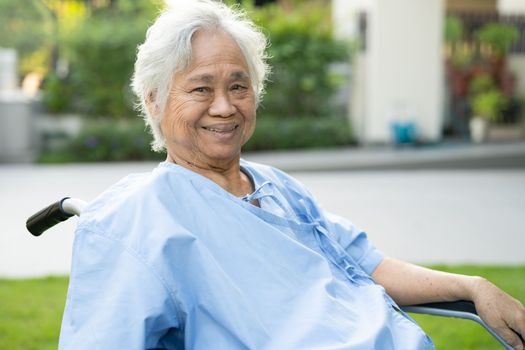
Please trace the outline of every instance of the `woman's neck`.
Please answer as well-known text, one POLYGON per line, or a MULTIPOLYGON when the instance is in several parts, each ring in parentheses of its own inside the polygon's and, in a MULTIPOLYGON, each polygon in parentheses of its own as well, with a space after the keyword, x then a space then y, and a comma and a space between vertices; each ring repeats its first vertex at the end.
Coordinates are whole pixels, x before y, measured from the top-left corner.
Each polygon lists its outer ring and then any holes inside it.
POLYGON ((236 196, 242 196, 254 191, 254 187, 251 181, 247 175, 241 171, 240 164, 240 156, 233 160, 221 164, 220 167, 208 164, 199 164, 191 162, 175 155, 168 154, 166 161, 174 163, 193 171, 209 179, 217 184, 227 191, 236 196))

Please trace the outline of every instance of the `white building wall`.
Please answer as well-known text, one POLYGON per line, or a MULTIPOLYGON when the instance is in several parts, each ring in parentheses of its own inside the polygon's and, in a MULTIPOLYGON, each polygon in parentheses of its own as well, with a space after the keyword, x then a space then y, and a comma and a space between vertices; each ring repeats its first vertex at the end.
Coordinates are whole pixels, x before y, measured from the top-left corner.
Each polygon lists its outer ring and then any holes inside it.
MULTIPOLYGON (((350 97, 348 97, 349 107, 349 117, 354 135, 358 140, 363 141, 367 111, 366 98, 366 86, 368 82, 367 70, 366 68, 368 60, 368 51, 357 51, 352 54, 351 71, 350 97)), ((359 36, 359 17, 360 13, 364 13, 368 14, 372 12, 375 5, 375 1, 367 0, 332 0, 332 4, 335 36, 336 35, 339 39, 357 41, 359 36)))
POLYGON ((435 141, 441 139, 442 119, 443 74, 442 43, 443 0, 383 0, 355 1, 333 0, 335 26, 346 29, 335 32, 341 35, 357 32, 357 13, 365 10, 367 14, 367 46, 366 51, 357 55, 354 65, 351 106, 351 117, 357 139, 365 143, 382 143, 390 141, 391 135, 390 126, 393 121, 415 121, 418 131, 419 137, 428 141, 435 141))
POLYGON ((498 12, 501 14, 521 14, 521 15, 525 14, 525 1, 523 0, 499 0, 497 4, 498 12))

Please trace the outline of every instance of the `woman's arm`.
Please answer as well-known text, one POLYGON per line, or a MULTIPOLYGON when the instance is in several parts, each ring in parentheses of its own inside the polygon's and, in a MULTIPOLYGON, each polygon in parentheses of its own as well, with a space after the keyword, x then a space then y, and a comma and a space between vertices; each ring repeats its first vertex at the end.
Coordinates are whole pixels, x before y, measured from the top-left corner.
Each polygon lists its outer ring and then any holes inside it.
POLYGON ((415 265, 391 258, 385 258, 372 274, 373 279, 379 284, 383 286, 389 295, 400 305, 405 305, 444 301, 467 300, 474 302, 479 316, 507 342, 516 349, 524 349, 524 344, 514 332, 518 333, 525 338, 525 309, 521 303, 507 294, 485 279, 480 277, 468 276, 437 271, 415 265))

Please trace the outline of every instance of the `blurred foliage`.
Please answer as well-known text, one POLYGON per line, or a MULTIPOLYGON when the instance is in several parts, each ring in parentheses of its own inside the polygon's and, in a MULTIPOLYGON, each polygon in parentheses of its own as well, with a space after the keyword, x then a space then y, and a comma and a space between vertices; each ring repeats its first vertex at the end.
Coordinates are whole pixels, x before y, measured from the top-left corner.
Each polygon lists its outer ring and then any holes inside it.
MULTIPOLYGON (((50 145, 43 152, 38 160, 42 163, 90 162, 115 161, 163 160, 165 155, 151 151, 149 145, 152 140, 151 135, 146 132, 144 124, 140 118, 119 120, 103 119, 93 119, 88 121, 82 132, 74 138, 69 138, 65 135, 57 135, 64 139, 58 142, 46 142, 50 145)), ((347 120, 343 118, 327 117, 315 119, 311 117, 293 118, 265 118, 258 118, 257 127, 254 134, 247 144, 243 147, 243 151, 252 151, 322 147, 327 147, 352 144, 352 140, 347 120)))
POLYGON ((469 100, 472 112, 472 117, 480 117, 491 122, 497 122, 501 121, 505 109, 509 103, 509 98, 501 90, 497 84, 493 75, 489 73, 485 72, 477 75, 472 78, 469 83, 469 100))
POLYGON ((457 100, 452 108, 457 113, 456 118, 460 120, 470 117, 481 117, 492 122, 500 122, 515 123, 519 118, 520 103, 514 98, 516 85, 514 73, 507 66, 505 58, 512 44, 519 39, 519 32, 515 26, 496 22, 487 22, 476 27, 464 25, 459 17, 447 16, 445 23, 445 35, 448 63, 448 77, 452 93, 457 100), (460 108, 462 103, 466 104, 467 108, 460 108))
POLYGON ((348 62, 349 52, 348 44, 335 40, 332 32, 331 11, 329 6, 323 6, 323 2, 317 1, 298 2, 291 10, 274 4, 252 9, 250 13, 255 22, 262 27, 270 42, 268 53, 270 57, 269 63, 272 68, 272 73, 267 84, 267 92, 262 103, 259 113, 263 115, 277 115, 281 118, 303 116, 313 116, 330 115, 334 113, 332 96, 338 87, 345 81, 345 77, 332 72, 330 68, 330 64, 344 61, 348 62))
MULTIPOLYGON (((330 64, 348 59, 349 47, 344 43, 336 41, 332 35, 330 9, 318 1, 306 1, 293 6, 293 11, 274 4, 263 7, 252 7, 246 1, 244 5, 257 24, 263 27, 271 43, 269 49, 270 61, 273 72, 267 85, 267 93, 261 106, 260 113, 282 117, 330 115, 334 113, 332 95, 345 78, 331 72, 330 64)), ((129 80, 132 73, 136 47, 143 40, 146 28, 155 15, 158 6, 151 2, 121 1, 118 7, 95 11, 87 18, 69 35, 67 55, 70 62, 71 73, 69 79, 60 82, 68 86, 75 98, 71 103, 64 101, 47 107, 57 113, 56 106, 69 107, 84 114, 117 117, 132 115, 132 97, 129 87, 129 80)), ((55 92, 64 90, 56 88, 56 80, 52 80, 51 85, 44 90, 47 95, 46 102, 67 99, 68 95, 55 96, 55 92)))
POLYGON ((502 92, 496 89, 492 89, 487 91, 479 93, 472 98, 472 111, 474 117, 480 117, 492 122, 497 122, 501 120, 502 114, 503 109, 507 106, 508 100, 503 94, 502 92))
POLYGON ((454 44, 460 42, 463 38, 464 29, 461 19, 456 16, 448 15, 445 19, 444 32, 445 40, 450 43, 454 44))
POLYGON ((491 58, 501 59, 506 55, 512 44, 519 40, 519 31, 515 26, 496 22, 489 22, 484 24, 471 33, 466 32, 465 27, 461 19, 456 16, 450 15, 445 18, 444 36, 450 60, 457 68, 465 68, 477 61, 484 60, 491 58))
POLYGON ((445 18, 444 31, 445 44, 448 52, 449 58, 454 67, 463 68, 469 65, 472 61, 474 57, 474 51, 471 46, 465 42, 465 32, 463 23, 461 19, 453 15, 449 15, 445 18))
POLYGON ((313 148, 329 147, 353 144, 354 142, 347 119, 343 117, 318 117, 316 118, 307 116, 291 118, 282 118, 266 116, 262 116, 257 118, 257 126, 254 134, 242 150, 247 151, 254 151, 284 149, 313 148))
POLYGON ((121 0, 109 8, 93 8, 90 15, 85 18, 65 39, 67 49, 64 53, 69 62, 69 75, 63 77, 57 76, 49 76, 44 87, 44 103, 51 112, 60 112, 70 109, 78 113, 85 115, 116 117, 134 116, 133 107, 133 98, 129 85, 134 63, 137 45, 144 40, 145 32, 151 19, 155 16, 158 7, 155 2, 137 2, 129 0, 121 0), (63 94, 63 90, 68 90, 69 94, 63 94))
POLYGON ((49 112, 54 113, 59 113, 70 109, 70 105, 72 98, 72 92, 70 88, 69 84, 66 79, 60 78, 57 74, 53 73, 49 73, 46 78, 46 85, 44 93, 42 97, 42 102, 46 107, 49 112))
POLYGON ((114 161, 164 160, 165 156, 151 151, 149 145, 152 140, 151 135, 146 132, 144 122, 138 118, 134 120, 125 120, 93 119, 87 122, 81 133, 75 137, 70 139, 66 139, 57 146, 50 148, 44 150, 40 156, 38 162, 45 163, 86 162, 114 161))
POLYGON ((18 52, 20 63, 20 67, 25 67, 22 73, 27 73, 26 60, 31 61, 38 61, 39 70, 43 73, 48 63, 48 57, 41 53, 47 51, 51 43, 51 26, 49 25, 46 10, 38 2, 30 0, 22 0, 18 1, 6 0, 0 0, 0 47, 15 48, 18 52))
POLYGON ((474 95, 488 91, 493 90, 496 86, 494 79, 489 73, 483 73, 476 76, 470 81, 469 88, 469 94, 474 95))
POLYGON ((479 29, 475 34, 476 38, 481 44, 485 44, 489 46, 492 52, 492 54, 498 58, 505 56, 511 45, 519 39, 519 32, 515 26, 498 23, 488 23, 488 24, 479 29))
POLYGON ((54 60, 62 48, 61 44, 65 35, 73 30, 79 21, 86 16, 86 8, 83 1, 65 0, 21 0, 17 1, 7 0, 0 0, 0 47, 7 47, 16 49, 19 56, 19 72, 21 76, 34 72, 44 75, 53 70, 54 60))
MULTIPOLYGON (((42 156, 41 161, 83 161, 158 159, 148 148, 148 142, 136 141, 145 134, 144 127, 139 127, 128 117, 133 117, 143 125, 133 110, 134 97, 129 86, 138 44, 144 40, 146 29, 153 20, 161 6, 159 1, 112 0, 108 1, 86 2, 85 15, 61 37, 61 57, 66 59, 68 63, 68 73, 52 72, 44 80, 43 103, 50 113, 74 112, 97 121, 88 125, 82 134, 57 149, 49 150, 42 156), (141 153, 136 148, 138 144, 146 145, 141 153), (101 122, 101 116, 113 121, 101 122), (117 150, 119 144, 124 150, 117 150), (90 143, 85 140, 98 140, 90 143)), ((352 143, 348 124, 340 108, 334 105, 333 95, 346 78, 335 73, 331 68, 331 64, 349 60, 349 45, 333 39, 330 9, 320 0, 309 0, 255 7, 247 1, 241 1, 241 5, 267 35, 270 42, 269 53, 272 70, 264 98, 258 111, 259 118, 258 127, 255 134, 245 150, 315 147, 342 145, 352 143)))

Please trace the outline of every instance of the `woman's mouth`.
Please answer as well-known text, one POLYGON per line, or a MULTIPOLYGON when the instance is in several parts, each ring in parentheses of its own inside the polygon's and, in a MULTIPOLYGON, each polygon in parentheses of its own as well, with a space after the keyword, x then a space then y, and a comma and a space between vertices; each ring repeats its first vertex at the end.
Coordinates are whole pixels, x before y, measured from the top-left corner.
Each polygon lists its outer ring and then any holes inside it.
POLYGON ((217 133, 229 133, 233 131, 239 127, 238 123, 234 125, 214 126, 203 126, 202 128, 208 131, 214 132, 217 133))
POLYGON ((236 130, 239 128, 240 124, 233 124, 229 123, 229 124, 220 125, 218 124, 206 126, 202 127, 210 137, 213 137, 209 140, 213 142, 227 143, 231 142, 235 139, 237 134, 236 130))

